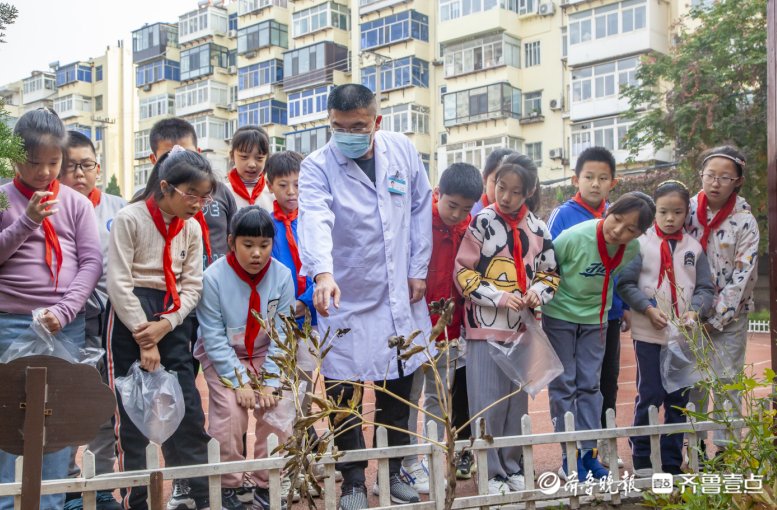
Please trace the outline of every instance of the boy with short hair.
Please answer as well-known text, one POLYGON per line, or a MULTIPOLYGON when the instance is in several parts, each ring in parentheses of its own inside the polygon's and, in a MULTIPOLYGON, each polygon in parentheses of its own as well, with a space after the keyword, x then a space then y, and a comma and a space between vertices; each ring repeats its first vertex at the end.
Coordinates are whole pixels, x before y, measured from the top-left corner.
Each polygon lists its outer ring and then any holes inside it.
MULTIPOLYGON (((114 216, 128 203, 121 197, 103 193, 96 185, 101 172, 94 145, 88 137, 77 131, 69 131, 67 145, 68 157, 67 162, 60 171, 60 182, 86 196, 94 206, 103 257, 103 271, 95 289, 86 304, 86 347, 102 348, 102 336, 108 299, 106 281, 108 258, 108 247, 111 226, 114 216)), ((103 424, 94 440, 87 447, 95 456, 95 474, 112 473, 115 462, 115 439, 112 422, 109 420, 103 424)), ((112 491, 99 491, 96 498, 98 510, 119 510, 121 505, 113 498, 112 491)), ((71 493, 66 496, 65 510, 79 510, 84 507, 80 493, 71 493)), ((80 473, 75 463, 76 449, 73 449, 69 475, 75 477, 80 473)), ((108 383, 107 372, 102 359, 97 366, 104 383, 108 383)))
MULTIPOLYGON (((607 148, 594 146, 586 149, 578 157, 572 182, 579 191, 573 198, 555 208, 549 217, 548 226, 554 240, 565 230, 584 221, 597 218, 602 218, 607 208, 609 195, 617 183, 615 158, 607 148)), ((612 305, 608 317, 605 351, 600 378, 600 388, 603 398, 601 417, 602 428, 606 427, 605 413, 608 408, 616 409, 617 388, 620 364, 620 332, 630 330, 630 312, 613 287, 612 305)), ((609 452, 607 441, 599 441, 597 450, 601 464, 608 467, 611 461, 617 461, 619 466, 624 466, 617 452, 609 452)))

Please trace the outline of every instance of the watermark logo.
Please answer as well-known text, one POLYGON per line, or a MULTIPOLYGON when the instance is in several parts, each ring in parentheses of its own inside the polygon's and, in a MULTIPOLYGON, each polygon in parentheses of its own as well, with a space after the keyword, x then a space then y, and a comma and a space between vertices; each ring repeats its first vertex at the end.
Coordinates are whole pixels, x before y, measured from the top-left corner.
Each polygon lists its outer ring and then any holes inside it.
POLYGON ((656 494, 671 494, 673 490, 673 476, 668 473, 654 473, 652 476, 652 480, 651 485, 652 491, 656 494))
POLYGON ((537 484, 538 489, 545 495, 552 495, 558 492, 561 485, 560 477, 556 473, 550 472, 544 472, 538 477, 537 484))

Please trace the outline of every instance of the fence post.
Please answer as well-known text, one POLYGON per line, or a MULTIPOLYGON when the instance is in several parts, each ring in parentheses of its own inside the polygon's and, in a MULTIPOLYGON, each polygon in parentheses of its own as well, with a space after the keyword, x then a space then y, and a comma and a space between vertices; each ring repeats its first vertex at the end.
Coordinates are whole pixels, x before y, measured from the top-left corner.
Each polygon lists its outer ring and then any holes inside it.
MULTIPOLYGON (((726 392, 726 396, 723 402, 724 423, 726 424, 726 428, 724 432, 729 444, 733 444, 735 437, 735 430, 733 429, 732 420, 735 419, 735 414, 733 410, 733 406, 731 402, 731 392, 726 392)), ((738 438, 739 432, 737 429, 736 434, 738 438)), ((714 432, 713 435, 714 438, 714 432)))
MULTIPOLYGON (((327 453, 325 458, 324 469, 325 478, 324 481, 324 504, 325 510, 335 510, 337 506, 336 493, 336 467, 334 459, 332 459, 332 449, 333 441, 329 441, 327 445, 327 453)), ((323 433, 328 435, 329 431, 323 433)))
MULTIPOLYGON (((378 469, 377 478, 379 489, 379 505, 385 507, 391 505, 390 497, 389 464, 389 459, 380 458, 378 461, 378 469)), ((378 449, 381 450, 388 447, 387 432, 385 428, 381 426, 376 429, 376 444, 378 449)))
MULTIPOLYGON (((477 486, 479 495, 489 495, 488 482, 488 450, 479 446, 476 446, 475 453, 477 465, 477 486)), ((475 434, 478 442, 487 432, 484 419, 482 416, 475 421, 475 434)), ((485 506, 480 508, 483 510, 489 510, 490 506, 485 506)))
MULTIPOLYGON (((535 471, 533 455, 533 445, 526 445, 522 447, 524 480, 525 484, 525 490, 535 490, 535 471)), ((521 419, 521 435, 532 435, 532 428, 530 416, 525 413, 521 419)), ((533 501, 527 501, 525 505, 525 510, 534 510, 537 504, 533 501)))
MULTIPOLYGON (((82 463, 81 476, 86 479, 92 479, 95 475, 95 457, 93 453, 87 449, 84 452, 82 458, 82 463)), ((85 489, 82 493, 83 510, 96 510, 96 491, 91 490, 87 491, 85 489)))
MULTIPOLYGON (((432 451, 429 462, 430 498, 434 500, 436 510, 443 510, 445 502, 445 492, 447 487, 446 451, 440 446, 435 444, 431 444, 432 451)), ((438 425, 435 420, 429 420, 425 429, 428 438, 435 438, 439 437, 437 431, 438 425)), ((450 455, 454 455, 454 452, 447 452, 450 455)))
MULTIPOLYGON (((567 460, 567 481, 569 482, 573 475, 578 478, 573 482, 577 483, 579 480, 579 474, 577 471, 577 459, 578 455, 577 442, 573 440, 571 441, 567 441, 563 446, 566 452, 567 460)), ((567 432, 571 432, 575 431, 575 422, 574 415, 569 411, 564 414, 565 430, 567 432)), ((580 508, 580 497, 573 494, 570 498, 570 508, 575 509, 580 508)))
MULTIPOLYGON (((211 505, 211 508, 219 508, 221 504, 221 475, 213 475, 208 477, 209 493, 209 497, 211 505)), ((208 443, 208 464, 212 465, 220 463, 220 445, 218 441, 212 438, 208 443)))
MULTIPOLYGON (((696 417, 691 414, 689 414, 690 429, 688 433, 686 433, 687 442, 688 464, 693 473, 699 473, 699 457, 698 453, 699 442, 698 435, 696 431, 696 417)), ((687 405, 688 412, 693 414, 696 411, 694 403, 690 402, 687 405)))
MULTIPOLYGON (((653 473, 660 473, 662 465, 661 458, 660 438, 660 434, 652 433, 650 436, 650 449, 651 447, 650 457, 653 473)), ((649 425, 654 426, 659 425, 658 414, 658 410, 656 406, 650 405, 648 411, 649 425)))
MULTIPOLYGON (((160 464, 159 451, 157 445, 150 441, 146 448, 146 465, 148 470, 155 470, 160 468, 160 464)), ((150 497, 153 492, 152 481, 152 477, 149 480, 149 485, 147 491, 147 503, 150 508, 156 508, 156 502, 150 497)))
POLYGON ((149 510, 164 510, 165 506, 163 498, 163 483, 164 479, 163 474, 159 471, 155 471, 150 474, 149 481, 149 494, 151 502, 149 506, 149 510))
MULTIPOLYGON (((617 485, 620 480, 620 467, 618 464, 618 460, 617 437, 606 439, 604 440, 608 443, 609 457, 609 469, 611 473, 613 482, 617 485)), ((607 429, 616 429, 615 414, 615 410, 611 408, 606 410, 605 416, 607 429)), ((614 505, 621 505, 621 499, 620 492, 618 491, 611 493, 611 503, 614 505)))
MULTIPOLYGON (((271 469, 269 472, 269 481, 270 507, 274 509, 281 508, 281 501, 282 497, 281 492, 282 488, 281 483, 281 469, 271 469)), ((272 452, 277 448, 279 441, 277 435, 272 433, 267 436, 267 452, 272 452)), ((287 497, 289 499, 286 504, 290 503, 293 496, 292 490, 291 489, 287 497)), ((273 457, 278 457, 280 453, 276 452, 270 456, 273 457)))
MULTIPOLYGON (((14 478, 15 482, 21 483, 22 479, 23 467, 23 456, 18 456, 15 461, 15 476, 14 478)), ((14 496, 14 510, 21 510, 21 494, 14 496)))

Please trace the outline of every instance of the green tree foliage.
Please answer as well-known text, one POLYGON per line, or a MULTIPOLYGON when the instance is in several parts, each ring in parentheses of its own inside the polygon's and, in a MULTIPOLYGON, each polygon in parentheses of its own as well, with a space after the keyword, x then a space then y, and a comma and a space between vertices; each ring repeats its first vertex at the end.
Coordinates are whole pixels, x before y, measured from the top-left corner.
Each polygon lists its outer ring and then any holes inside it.
POLYGON ((105 191, 108 195, 109 194, 117 196, 121 196, 121 191, 115 174, 112 175, 108 185, 106 186, 105 191))
MULTIPOLYGON (((767 210, 766 181, 767 148, 766 131, 767 88, 766 15, 767 0, 721 0, 709 7, 693 9, 676 27, 676 43, 668 54, 654 54, 644 57, 637 74, 641 86, 628 88, 623 94, 630 104, 628 116, 636 120, 626 135, 626 145, 634 155, 640 149, 650 144, 656 147, 673 146, 680 170, 688 184, 698 186, 697 156, 705 149, 726 143, 734 144, 742 149, 748 160, 745 185, 741 193, 748 199, 758 220, 765 219, 767 210)), ((758 221, 762 226, 762 246, 766 245, 766 221, 758 221)))
POLYGON ((8 25, 10 25, 14 23, 18 15, 18 11, 16 7, 8 3, 0 3, 0 43, 5 43, 5 31, 8 25))

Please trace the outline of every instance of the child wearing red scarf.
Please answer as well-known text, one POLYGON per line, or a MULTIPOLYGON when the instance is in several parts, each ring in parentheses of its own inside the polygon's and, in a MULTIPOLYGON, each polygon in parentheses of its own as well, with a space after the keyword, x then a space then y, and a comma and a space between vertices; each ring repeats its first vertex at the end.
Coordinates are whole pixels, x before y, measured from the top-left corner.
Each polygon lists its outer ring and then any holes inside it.
MULTIPOLYGON (((688 404, 689 387, 667 393, 662 383, 660 356, 662 346, 667 343, 667 325, 669 321, 677 325, 686 324, 690 327, 698 327, 712 306, 714 291, 707 258, 699 242, 683 231, 689 208, 690 193, 683 183, 670 180, 659 184, 654 194, 656 206, 656 222, 639 240, 640 252, 619 275, 618 292, 634 312, 632 319, 632 334, 637 364, 637 395, 634 411, 634 426, 649 425, 649 406, 664 407, 664 423, 685 423, 686 417, 682 411, 688 404)), ((676 475, 681 474, 683 434, 673 434, 661 436, 661 457, 662 471, 676 475)), ((648 435, 630 438, 635 473, 641 477, 651 477, 650 442, 648 435)))
MULTIPOLYGON (((551 415, 556 432, 564 431, 564 414, 571 411, 575 417, 575 430, 591 430, 601 428, 601 413, 603 400, 600 390, 600 376, 605 350, 607 315, 612 303, 614 276, 639 253, 639 243, 635 240, 653 224, 656 207, 650 197, 637 191, 623 195, 609 207, 604 219, 588 220, 565 230, 553 241, 561 282, 553 300, 543 307, 543 327, 565 370, 548 386, 551 415)), ((581 441, 577 459, 567 462, 566 451, 562 452, 562 468, 559 474, 567 477, 576 472, 580 481, 585 481, 589 472, 597 481, 609 474, 597 458, 596 439, 581 441)))
MULTIPOLYGON (((478 413, 498 400, 520 389, 499 367, 492 357, 488 340, 507 341, 522 329, 523 310, 547 305, 553 299, 559 280, 552 240, 545 224, 531 210, 535 204, 539 184, 536 164, 527 156, 515 154, 508 157, 496 171, 495 203, 480 211, 467 229, 458 252, 455 265, 455 284, 465 299, 464 324, 467 343, 467 384, 470 416, 478 413)), ((520 449, 516 448, 489 449, 488 456, 489 493, 496 494, 525 489, 520 449)), ((521 417, 528 412, 528 395, 524 390, 519 392, 483 413, 488 433, 495 437, 521 435, 521 417)))
POLYGON ((256 126, 244 126, 236 130, 232 138, 230 157, 236 166, 227 173, 227 185, 235 199, 238 209, 251 205, 258 205, 269 212, 273 212, 273 204, 274 198, 266 182, 265 167, 270 150, 268 133, 263 128, 256 126))
MULTIPOLYGON (((702 189, 691 201, 686 227, 688 233, 699 241, 707 255, 716 291, 714 309, 706 321, 705 326, 715 351, 722 354, 714 357, 712 369, 717 379, 723 383, 731 382, 744 367, 748 314, 754 310, 753 292, 757 278, 758 249, 760 240, 758 224, 747 202, 739 193, 744 183, 745 157, 735 146, 723 146, 710 149, 700 156, 702 189)), ((698 412, 706 412, 708 407, 708 392, 695 388, 690 394, 698 412)), ((727 444, 726 431, 714 431, 712 443, 721 448, 727 444)), ((715 394, 713 412, 721 413, 727 396, 715 394)), ((736 402, 733 407, 736 412, 741 406, 740 392, 732 391, 728 395, 736 402)))
MULTIPOLYGON (((283 443, 291 430, 277 430, 266 421, 265 414, 278 403, 274 393, 280 384, 278 367, 271 357, 281 355, 280 350, 251 311, 257 312, 266 322, 274 322, 281 339, 286 338, 279 315, 288 313, 295 300, 294 284, 290 269, 271 256, 275 229, 270 214, 257 206, 249 206, 238 211, 233 220, 229 237, 230 253, 212 264, 205 272, 202 299, 197 308, 197 315, 200 325, 200 338, 195 347, 195 354, 201 361, 209 392, 209 434, 219 441, 221 461, 243 460, 243 436, 248 430, 250 414, 256 418, 254 458, 267 458, 267 436, 274 432, 283 443), (251 385, 251 375, 263 384, 258 388, 251 385)), ((268 475, 265 470, 249 473, 255 488, 252 498, 255 508, 269 508, 268 475)), ((243 477, 241 472, 222 476, 222 498, 225 508, 233 509, 225 503, 238 501, 238 493, 242 488, 243 477)))
MULTIPOLYGON (((158 179, 146 198, 139 198, 118 213, 111 228, 107 285, 110 304, 107 327, 106 346, 109 378, 112 388, 116 378, 124 376, 136 360, 144 370, 153 371, 163 368, 176 374, 184 396, 185 415, 177 430, 162 447, 166 465, 175 466, 207 463, 207 445, 209 438, 204 429, 204 415, 195 381, 190 343, 195 323, 191 313, 199 301, 202 289, 202 230, 195 217, 212 200, 211 193, 216 182, 208 160, 196 152, 176 146, 156 162, 158 179)), ((149 441, 128 417, 119 399, 115 422, 120 470, 146 469, 145 449, 149 441)), ((191 498, 197 509, 210 506, 206 478, 191 478, 189 482, 191 498)), ((146 509, 146 491, 144 486, 121 490, 125 508, 146 509)))

